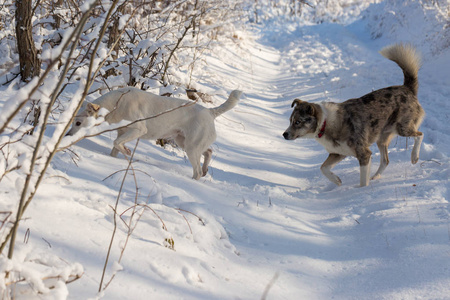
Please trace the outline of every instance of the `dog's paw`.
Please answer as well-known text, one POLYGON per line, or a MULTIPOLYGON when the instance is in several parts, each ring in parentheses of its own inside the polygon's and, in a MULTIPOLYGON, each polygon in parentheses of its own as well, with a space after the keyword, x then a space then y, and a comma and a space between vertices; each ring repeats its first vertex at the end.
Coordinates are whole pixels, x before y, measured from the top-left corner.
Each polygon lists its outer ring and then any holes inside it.
POLYGON ((370 178, 372 179, 370 180, 376 180, 380 178, 381 178, 381 174, 376 174, 370 178))
POLYGON ((332 182, 338 186, 341 186, 342 185, 342 181, 341 180, 338 176, 335 176, 331 179, 330 179, 332 182))
POLYGON ((416 164, 419 160, 419 159, 418 155, 417 157, 413 156, 411 156, 411 162, 412 164, 416 164))
POLYGON ((132 154, 130 149, 128 147, 124 146, 125 153, 127 156, 131 156, 131 154, 132 154))
POLYGON ((332 182, 338 186, 340 186, 342 185, 342 181, 341 180, 338 176, 331 172, 327 169, 323 169, 322 172, 325 177, 332 182))

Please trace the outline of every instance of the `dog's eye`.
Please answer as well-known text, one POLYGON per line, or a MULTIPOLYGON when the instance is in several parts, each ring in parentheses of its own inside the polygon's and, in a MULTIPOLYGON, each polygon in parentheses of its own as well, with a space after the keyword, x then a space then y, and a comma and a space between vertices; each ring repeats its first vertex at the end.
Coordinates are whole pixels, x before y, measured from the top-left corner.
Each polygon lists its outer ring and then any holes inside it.
POLYGON ((76 126, 80 126, 81 124, 80 120, 79 122, 78 120, 75 124, 76 126))
POLYGON ((296 120, 294 124, 297 126, 301 124, 301 122, 297 120, 297 122, 296 120))

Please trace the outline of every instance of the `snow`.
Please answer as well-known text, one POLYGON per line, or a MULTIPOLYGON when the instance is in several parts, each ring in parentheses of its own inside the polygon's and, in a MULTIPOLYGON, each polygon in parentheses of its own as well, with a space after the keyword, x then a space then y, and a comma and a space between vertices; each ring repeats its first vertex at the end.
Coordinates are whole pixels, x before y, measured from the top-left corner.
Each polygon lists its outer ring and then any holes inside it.
MULTIPOLYGON (((114 158, 109 156, 115 133, 110 133, 83 140, 67 151, 56 154, 46 177, 29 207, 19 230, 18 244, 22 244, 15 262, 0 261, 0 269, 14 269, 18 261, 27 261, 27 256, 46 251, 62 259, 58 262, 52 261, 49 265, 64 263, 82 277, 52 295, 56 299, 257 299, 266 294, 267 299, 450 299, 450 267, 449 146, 450 48, 430 43, 431 39, 402 28, 402 24, 416 23, 414 28, 436 28, 437 21, 421 14, 420 5, 402 6, 388 2, 369 6, 357 20, 345 25, 334 23, 311 24, 267 22, 241 34, 240 43, 227 45, 216 54, 207 56, 208 68, 200 82, 217 92, 212 106, 221 104, 233 88, 243 90, 245 95, 236 107, 216 120, 217 140, 213 145, 214 154, 208 175, 197 182, 191 179, 192 168, 183 152, 176 148, 161 148, 152 141, 139 140, 131 168, 123 179, 129 163, 121 156, 114 158), (355 158, 347 158, 334 169, 344 182, 339 188, 322 175, 319 168, 328 153, 313 140, 285 141, 281 134, 288 126, 292 100, 296 98, 313 102, 330 101, 339 102, 364 95, 372 90, 404 82, 400 68, 377 53, 382 47, 400 41, 409 41, 421 49, 424 63, 419 75, 419 99, 427 114, 421 127, 424 137, 419 163, 411 166, 410 157, 413 139, 395 138, 389 147, 390 163, 382 177, 363 188, 359 187, 359 167, 355 158), (105 290, 98 292, 103 268, 116 221, 117 227, 103 284, 110 282, 105 290), (395 18, 385 17, 383 26, 378 26, 376 16, 393 9, 409 22, 400 22, 395 18), (26 246, 21 242, 28 229, 30 234, 26 246), (384 33, 372 40, 374 31, 384 33), (117 202, 117 217, 115 221, 113 210, 117 202)), ((18 197, 14 184, 23 185, 23 180, 6 175, 0 183, 0 199, 18 197)), ((14 93, 2 86, 6 93, 0 97, 1 108, 14 93)), ((378 166, 379 152, 374 145, 372 174, 378 166)), ((40 284, 30 268, 26 276, 40 284)), ((135 141, 127 146, 133 149, 135 141)))

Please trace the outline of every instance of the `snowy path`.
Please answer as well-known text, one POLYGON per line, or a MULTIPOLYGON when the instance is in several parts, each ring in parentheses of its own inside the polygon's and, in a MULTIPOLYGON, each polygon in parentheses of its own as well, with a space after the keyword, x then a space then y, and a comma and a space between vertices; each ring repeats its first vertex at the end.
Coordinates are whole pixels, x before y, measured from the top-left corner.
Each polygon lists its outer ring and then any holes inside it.
MULTIPOLYGON (((282 216, 296 216, 295 227, 309 235, 286 241, 284 247, 295 249, 297 257, 289 263, 293 270, 305 270, 303 256, 310 263, 306 277, 313 280, 313 287, 319 286, 318 290, 308 289, 316 299, 336 296, 340 298, 406 298, 410 297, 447 298, 450 273, 448 259, 450 252, 448 190, 448 134, 445 130, 436 138, 436 130, 443 129, 433 121, 426 120, 423 127, 426 137, 421 166, 412 166, 409 161, 411 142, 405 150, 405 139, 397 139, 390 148, 391 164, 381 180, 373 182, 369 188, 356 188, 359 176, 356 159, 347 159, 336 168, 344 180, 344 185, 338 188, 331 184, 319 173, 318 166, 326 157, 324 150, 311 141, 296 141, 294 146, 280 141, 276 149, 291 156, 288 161, 282 172, 291 176, 290 182, 300 179, 295 185, 301 189, 291 194, 300 201, 285 201, 282 216)), ((384 60, 377 52, 381 46, 360 38, 357 31, 349 31, 340 25, 323 25, 316 28, 304 28, 289 36, 273 34, 271 43, 281 50, 281 62, 272 69, 281 71, 270 84, 278 89, 284 108, 288 108, 292 99, 298 97, 306 100, 321 101, 325 100, 340 101, 366 93, 371 90, 403 82, 402 74, 398 67, 384 60), (385 68, 394 71, 386 76, 385 68)), ((425 75, 420 96, 427 111, 431 111, 431 120, 435 118, 445 123, 449 118, 446 112, 437 112, 435 104, 431 104, 430 100, 438 99, 447 108, 448 84, 438 78, 440 74, 431 78, 425 75)), ((304 273, 289 272, 298 282, 304 282, 304 273)), ((440 68, 435 65, 425 66, 423 72, 434 73, 440 68)), ((276 124, 287 124, 290 108, 276 124)), ((377 165, 378 152, 374 146, 374 170, 377 165)), ((289 228, 287 224, 282 224, 283 229, 289 228)))
MULTIPOLYGON (((425 161, 413 167, 409 161, 411 140, 406 148, 405 139, 398 138, 390 147, 391 164, 381 180, 375 181, 367 188, 358 188, 359 168, 355 159, 348 158, 336 168, 344 180, 343 187, 336 187, 320 174, 319 167, 327 155, 323 149, 312 141, 287 142, 282 139, 281 132, 287 127, 291 101, 296 97, 314 101, 342 101, 351 97, 360 96, 374 89, 403 82, 402 73, 397 67, 377 54, 381 44, 358 37, 357 28, 347 28, 337 25, 323 25, 316 28, 304 28, 291 34, 269 34, 262 42, 269 46, 258 45, 244 70, 251 70, 251 81, 243 87, 248 98, 235 110, 244 115, 238 118, 246 128, 236 141, 237 132, 229 132, 230 138, 220 136, 232 156, 239 154, 242 167, 228 160, 222 166, 222 154, 215 162, 218 168, 234 172, 238 166, 240 176, 239 183, 248 187, 256 186, 244 203, 254 218, 261 218, 261 222, 252 229, 236 226, 240 239, 231 232, 231 241, 243 243, 259 258, 251 257, 251 263, 266 264, 281 274, 279 285, 273 287, 274 293, 290 299, 296 294, 319 299, 338 295, 338 298, 370 298, 403 298, 409 295, 428 297, 445 297, 450 274, 448 260, 450 252, 448 192, 448 158, 446 153, 448 142, 437 150, 426 144, 422 156, 425 161), (268 207, 263 195, 270 198, 272 206, 268 207), (229 147, 232 140, 240 146, 229 147), (273 222, 271 227, 266 224, 268 218, 273 222)), ((426 108, 430 105, 427 90, 442 91, 436 97, 445 101, 449 88, 443 81, 436 83, 438 89, 427 87, 425 79, 423 100, 426 108)), ((426 141, 434 143, 434 127, 424 122, 426 141)), ((449 117, 444 113, 434 114, 435 109, 431 112, 444 122, 449 117)), ((378 163, 379 151, 374 147, 374 170, 378 163)), ((239 74, 237 78, 245 78, 247 74, 239 74)), ((425 66, 425 73, 434 67, 425 66)), ((444 130, 442 138, 449 140, 444 130)))
MULTIPOLYGON (((405 139, 394 140, 390 148, 391 163, 382 178, 365 188, 358 188, 359 168, 355 159, 348 158, 335 168, 343 180, 342 187, 336 187, 320 174, 319 167, 328 154, 313 141, 285 141, 281 135, 288 125, 291 101, 296 97, 311 101, 340 101, 364 94, 374 89, 403 82, 401 71, 377 53, 383 43, 368 41, 357 29, 325 24, 286 32, 266 31, 257 42, 243 41, 239 53, 223 52, 221 61, 212 58, 208 60, 210 76, 224 82, 223 89, 229 91, 237 87, 245 91, 246 96, 234 110, 217 119, 218 137, 209 175, 198 182, 190 179, 192 169, 180 150, 165 150, 148 141, 141 141, 135 158, 136 180, 139 189, 138 202, 147 202, 161 218, 168 230, 163 230, 159 219, 150 210, 144 213, 130 241, 120 264, 123 268, 106 291, 104 299, 194 299, 258 299, 269 286, 268 299, 371 299, 446 298, 450 292, 450 237, 449 184, 448 133, 442 132, 449 117, 439 106, 448 107, 449 88, 441 78, 450 72, 433 75, 433 65, 424 67, 425 78, 421 94, 425 108, 431 117, 424 122, 425 142, 419 165, 412 166, 409 161, 411 141, 406 145, 405 139), (173 239, 175 251, 164 247, 164 239, 173 239), (203 223, 190 213, 201 217, 203 223)), ((30 217, 45 213, 47 217, 27 219, 24 224, 32 229, 31 242, 44 248, 49 243, 54 251, 66 260, 82 263, 86 271, 83 278, 69 286, 70 299, 86 299, 95 297, 112 228, 112 213, 110 207, 114 202, 122 179, 125 160, 107 157, 112 138, 106 135, 82 141, 74 149, 81 159, 74 166, 70 152, 61 154, 54 161, 53 170, 29 212, 30 217)), ((135 182, 129 177, 118 209, 122 213, 134 204, 136 191, 135 182)), ((116 261, 127 230, 121 226, 111 260, 116 261)), ((379 158, 377 149, 373 149, 374 169, 379 158)))

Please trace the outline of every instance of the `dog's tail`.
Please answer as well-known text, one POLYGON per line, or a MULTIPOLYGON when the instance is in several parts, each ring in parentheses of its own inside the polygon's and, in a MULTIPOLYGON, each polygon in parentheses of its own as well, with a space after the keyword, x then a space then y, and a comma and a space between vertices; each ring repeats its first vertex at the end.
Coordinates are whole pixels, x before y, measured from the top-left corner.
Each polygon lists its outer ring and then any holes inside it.
POLYGON ((417 95, 418 89, 418 72, 421 66, 421 58, 419 54, 413 46, 409 44, 404 44, 400 43, 385 47, 380 52, 380 54, 392 61, 396 62, 403 71, 404 75, 404 86, 409 87, 413 91, 414 95, 417 95))
POLYGON ((216 118, 218 116, 233 108, 237 103, 243 91, 235 90, 230 93, 230 94, 226 102, 219 106, 214 108, 209 109, 216 118))

